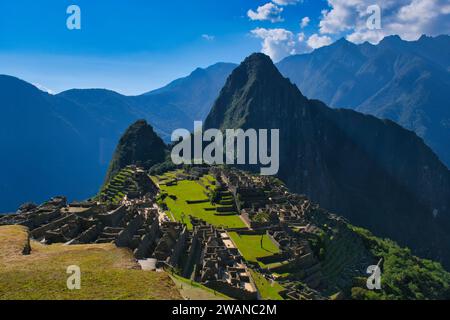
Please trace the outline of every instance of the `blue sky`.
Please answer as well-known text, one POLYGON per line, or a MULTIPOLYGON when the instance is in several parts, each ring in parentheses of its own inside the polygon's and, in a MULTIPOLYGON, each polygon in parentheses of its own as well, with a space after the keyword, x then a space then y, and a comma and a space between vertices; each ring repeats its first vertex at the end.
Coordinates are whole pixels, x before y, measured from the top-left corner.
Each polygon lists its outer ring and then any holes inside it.
MULTIPOLYGON (((378 33, 376 39, 358 26, 358 21, 349 19, 343 10, 356 15, 366 8, 366 0, 357 0, 354 8, 348 9, 341 0, 222 0, 168 0, 164 1, 148 0, 29 0, 1 1, 0 5, 0 73, 13 75, 56 92, 72 88, 87 88, 96 87, 112 89, 125 94, 139 94, 159 87, 181 76, 185 76, 197 67, 205 67, 219 61, 238 63, 252 52, 263 51, 277 61, 287 55, 305 52, 329 43, 345 35, 355 42, 376 41, 386 34, 396 32, 401 34, 403 30, 389 30, 378 33), (68 30, 66 26, 67 7, 73 3, 81 8, 81 30, 68 30), (307 16, 310 23, 299 24, 307 16)), ((404 37, 414 37, 423 31, 431 34, 435 33, 430 26, 430 21, 426 21, 426 26, 410 35, 405 32, 404 37)), ((399 0, 403 7, 415 1, 427 2, 429 0, 399 0)), ((399 8, 386 8, 386 12, 392 9, 399 14, 399 8)), ((438 16, 433 22, 438 23, 442 17, 438 16)), ((444 19, 449 13, 443 9, 444 19)))

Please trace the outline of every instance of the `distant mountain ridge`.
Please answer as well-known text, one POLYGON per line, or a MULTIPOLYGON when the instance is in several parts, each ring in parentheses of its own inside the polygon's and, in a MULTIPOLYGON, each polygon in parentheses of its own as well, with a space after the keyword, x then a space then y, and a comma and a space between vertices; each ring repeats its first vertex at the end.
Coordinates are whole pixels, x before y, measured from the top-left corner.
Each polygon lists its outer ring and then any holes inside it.
POLYGON ((191 124, 195 120, 204 120, 208 114, 214 101, 224 84, 227 77, 237 65, 230 63, 217 63, 205 69, 197 68, 187 77, 175 80, 163 88, 151 91, 143 95, 156 99, 165 100, 167 105, 174 105, 186 113, 191 120, 191 124))
POLYGON ((329 108, 320 101, 307 99, 294 84, 282 76, 269 57, 262 54, 253 54, 235 69, 227 81, 205 122, 205 128, 280 129, 280 169, 278 175, 295 192, 305 194, 320 205, 349 219, 351 223, 366 227, 378 235, 389 237, 412 249, 415 254, 443 262, 448 268, 450 264, 449 246, 450 242, 450 172, 424 142, 413 133, 388 120, 382 120, 350 110, 329 108))
POLYGON ((44 199, 51 194, 56 195, 63 192, 77 198, 96 191, 95 171, 99 170, 97 154, 99 148, 98 139, 92 140, 93 136, 101 136, 97 122, 85 108, 65 100, 59 97, 50 95, 23 81, 13 77, 5 76, 0 76, 0 106, 1 110, 0 125, 0 146, 2 153, 0 160, 0 172, 2 176, 0 183, 0 211, 15 211, 20 203, 44 199))
POLYGON ((329 46, 318 49, 309 54, 290 56, 276 64, 281 73, 295 83, 307 97, 321 100, 333 107, 349 108, 381 118, 386 118, 394 121, 406 128, 415 131, 438 155, 443 162, 450 168, 450 36, 444 35, 435 37, 422 36, 418 41, 404 41, 398 36, 385 37, 377 46, 366 43, 357 45, 342 39, 329 46))
POLYGON ((105 89, 74 89, 62 92, 58 95, 78 104, 85 106, 99 118, 104 124, 120 123, 121 133, 133 122, 139 119, 147 119, 158 133, 166 142, 170 141, 171 132, 178 128, 191 128, 194 121, 200 121, 205 119, 214 101, 228 76, 237 65, 229 63, 218 63, 204 69, 197 67, 189 76, 175 80, 164 87, 136 96, 127 96, 105 89))
POLYGON ((24 202, 32 201, 38 203, 60 193, 67 195, 71 200, 81 200, 96 194, 103 182, 108 166, 120 137, 131 124, 140 119, 146 119, 167 143, 173 130, 179 128, 191 128, 194 120, 204 120, 206 107, 212 104, 225 80, 235 65, 224 63, 219 63, 208 68, 195 70, 191 75, 171 83, 167 87, 138 96, 125 96, 113 91, 102 89, 72 89, 56 95, 51 95, 22 80, 10 76, 0 75, 0 147, 2 151, 0 162, 0 212, 13 212, 24 202))

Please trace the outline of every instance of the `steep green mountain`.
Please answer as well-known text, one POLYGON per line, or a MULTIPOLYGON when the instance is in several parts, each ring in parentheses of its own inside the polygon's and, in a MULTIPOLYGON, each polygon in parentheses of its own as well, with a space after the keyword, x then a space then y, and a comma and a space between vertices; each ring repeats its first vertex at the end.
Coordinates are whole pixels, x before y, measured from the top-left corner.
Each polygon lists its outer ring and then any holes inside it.
POLYGON ((162 162, 165 160, 166 152, 166 146, 154 131, 152 127, 144 120, 139 120, 128 128, 120 140, 116 148, 107 173, 105 182, 107 182, 117 174, 121 170, 130 165, 138 165, 148 169, 154 165, 162 162))
POLYGON ((415 254, 440 261, 450 268, 449 242, 450 244, 450 172, 416 134, 403 128, 391 121, 379 119, 350 110, 329 108, 320 101, 307 99, 290 80, 283 77, 268 57, 262 54, 253 54, 232 72, 205 122, 205 128, 280 129, 280 168, 278 175, 294 192, 303 193, 323 207, 347 218, 353 223, 367 228, 379 236, 388 237, 412 249, 415 254))
POLYGON ((277 64, 280 72, 298 86, 306 96, 323 101, 332 107, 349 108, 381 118, 386 118, 394 121, 406 128, 415 131, 437 154, 446 165, 450 168, 450 110, 449 106, 450 96, 450 36, 443 35, 434 38, 423 36, 417 41, 404 41, 398 36, 385 37, 377 46, 367 43, 356 45, 343 39, 327 47, 320 48, 309 54, 290 56, 277 64))

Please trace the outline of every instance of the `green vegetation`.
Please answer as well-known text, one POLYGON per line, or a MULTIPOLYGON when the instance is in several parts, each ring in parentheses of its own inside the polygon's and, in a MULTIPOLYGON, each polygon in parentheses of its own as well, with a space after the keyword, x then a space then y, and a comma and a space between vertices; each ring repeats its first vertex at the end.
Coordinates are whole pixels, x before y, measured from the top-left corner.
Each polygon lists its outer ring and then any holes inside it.
POLYGON ((352 288, 351 294, 353 299, 450 299, 450 274, 444 270, 439 263, 424 259, 418 258, 412 255, 409 249, 401 248, 393 241, 386 239, 381 239, 374 236, 368 231, 362 228, 352 227, 353 231, 359 234, 374 256, 378 258, 383 258, 381 283, 382 289, 379 291, 370 291, 365 288, 365 278, 360 280, 360 284, 352 288))
POLYGON ((170 158, 170 156, 167 156, 166 160, 164 162, 153 165, 148 171, 150 175, 161 175, 165 173, 166 172, 176 170, 178 166, 174 164, 170 158))
POLYGON ((201 181, 189 180, 181 180, 174 183, 169 183, 177 177, 183 171, 173 171, 167 173, 162 176, 153 176, 152 180, 159 184, 162 193, 166 195, 161 197, 161 199, 176 220, 186 223, 189 228, 193 228, 189 220, 189 215, 199 218, 215 226, 222 226, 228 228, 244 228, 245 224, 240 218, 235 211, 217 212, 217 208, 227 208, 229 205, 219 204, 212 204, 209 200, 210 192, 206 186, 212 188, 214 181, 212 176, 204 176, 201 181))
POLYGON ((278 248, 271 240, 266 234, 260 235, 241 235, 235 232, 229 232, 230 237, 238 248, 241 253, 246 260, 259 263, 263 267, 267 267, 262 263, 257 261, 256 257, 257 258, 262 257, 266 257, 280 252, 278 248))
POLYGON ((100 197, 103 201, 110 202, 114 204, 118 204, 123 199, 124 195, 133 192, 138 191, 135 183, 133 180, 133 172, 131 168, 127 167, 121 170, 120 170, 118 174, 102 189, 100 193, 100 197))
POLYGON ((10 300, 37 299, 54 300, 79 299, 83 300, 126 299, 177 299, 181 298, 173 282, 165 272, 150 272, 139 270, 131 252, 127 249, 118 248, 111 244, 99 244, 66 246, 61 244, 46 246, 32 240, 31 245, 31 254, 23 256, 22 251, 28 240, 28 236, 26 228, 19 226, 2 226, 0 230, 0 300, 10 300), (66 271, 69 265, 78 265, 81 270, 81 290, 67 290, 66 281, 69 276, 66 271))
POLYGON ((138 120, 128 128, 121 138, 115 150, 106 175, 106 184, 122 169, 129 165, 133 164, 142 167, 147 170, 158 164, 162 163, 166 160, 167 148, 163 141, 161 139, 154 131, 152 127, 144 120, 138 120))
POLYGON ((250 270, 253 279, 259 292, 262 299, 267 300, 283 300, 279 293, 284 289, 279 283, 275 282, 270 282, 260 274, 254 271, 255 270, 250 270))
POLYGON ((323 236, 321 243, 324 245, 318 251, 322 261, 322 267, 323 273, 329 283, 331 288, 339 282, 341 283, 345 282, 351 285, 353 276, 352 274, 347 274, 345 270, 352 269, 358 269, 350 267, 357 265, 363 256, 368 254, 366 249, 363 243, 356 234, 346 228, 331 236, 323 236))
POLYGON ((215 187, 215 180, 213 176, 211 175, 204 175, 204 176, 200 178, 200 180, 201 184, 205 186, 205 188, 213 190, 215 187))

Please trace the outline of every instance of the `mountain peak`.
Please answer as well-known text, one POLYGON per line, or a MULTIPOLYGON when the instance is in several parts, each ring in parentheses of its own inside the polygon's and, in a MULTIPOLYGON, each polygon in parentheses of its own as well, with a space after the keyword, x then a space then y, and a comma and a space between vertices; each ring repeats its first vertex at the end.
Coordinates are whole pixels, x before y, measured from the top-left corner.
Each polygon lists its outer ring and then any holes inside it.
POLYGON ((244 59, 243 63, 259 61, 265 61, 271 63, 271 60, 269 56, 263 53, 259 52, 254 52, 244 59))
POLYGON ((164 161, 166 147, 162 140, 157 136, 152 127, 148 124, 146 120, 138 120, 128 128, 121 138, 113 156, 106 178, 106 183, 122 169, 129 165, 139 165, 144 167, 147 169, 156 164, 164 161))
POLYGON ((283 77, 268 55, 260 53, 254 53, 247 57, 232 73, 228 78, 226 83, 205 122, 205 128, 238 128, 242 126, 246 126, 250 127, 261 120, 261 117, 270 118, 277 114, 290 112, 305 100, 305 99, 296 86, 292 84, 289 80, 283 77))
POLYGON ((249 56, 242 62, 241 66, 245 66, 247 69, 252 70, 258 70, 262 68, 263 67, 270 67, 275 68, 275 67, 270 57, 262 53, 254 53, 249 56))
POLYGON ((139 129, 140 128, 149 126, 152 130, 153 129, 148 123, 145 119, 140 119, 138 120, 131 125, 128 130, 132 129, 133 128, 139 129))
POLYGON ((250 84, 257 80, 261 81, 265 79, 274 83, 279 79, 282 80, 284 78, 274 64, 270 57, 262 53, 253 53, 244 60, 233 72, 229 79, 232 78, 233 80, 244 81, 248 81, 250 84))
POLYGON ((385 36, 380 42, 379 45, 396 45, 400 44, 404 42, 404 40, 402 40, 400 36, 396 35, 385 36))
POLYGON ((356 46, 355 44, 349 41, 344 37, 341 37, 341 38, 331 45, 332 46, 356 46))

